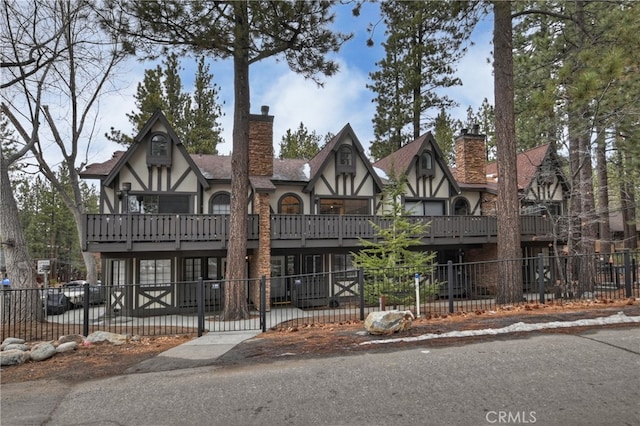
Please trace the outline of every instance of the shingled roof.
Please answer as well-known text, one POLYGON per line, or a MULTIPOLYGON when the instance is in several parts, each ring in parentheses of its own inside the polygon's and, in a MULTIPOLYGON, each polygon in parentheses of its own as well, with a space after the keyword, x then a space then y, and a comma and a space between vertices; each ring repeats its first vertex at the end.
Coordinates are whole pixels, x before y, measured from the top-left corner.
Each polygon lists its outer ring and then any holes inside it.
MULTIPOLYGON (((227 156, 194 154, 189 155, 194 163, 206 179, 211 180, 231 180, 231 157, 227 156)), ((310 178, 308 161, 296 159, 273 159, 273 172, 272 181, 291 182, 307 183, 310 178)), ((109 175, 125 153, 124 151, 116 151, 112 158, 102 163, 95 163, 88 165, 81 174, 82 178, 93 179, 104 179, 109 175)))
MULTIPOLYGON (((517 155, 517 182, 519 191, 528 188, 537 173, 539 168, 543 163, 549 153, 551 145, 549 143, 523 152, 517 155)), ((486 170, 487 176, 494 176, 498 178, 497 162, 487 163, 486 170)))

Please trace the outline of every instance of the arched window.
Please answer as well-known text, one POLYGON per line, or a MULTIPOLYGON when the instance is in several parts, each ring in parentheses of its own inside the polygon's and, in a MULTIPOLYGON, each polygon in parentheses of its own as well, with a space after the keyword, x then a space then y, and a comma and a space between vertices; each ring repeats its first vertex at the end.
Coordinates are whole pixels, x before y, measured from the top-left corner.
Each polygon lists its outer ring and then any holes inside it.
POLYGON ((433 176, 434 172, 433 167, 433 159, 432 155, 430 151, 424 151, 420 156, 418 167, 420 177, 421 176, 433 176))
POLYGON ((352 146, 348 145, 342 145, 339 149, 336 164, 336 169, 337 173, 355 173, 355 164, 353 156, 353 150, 352 146))
POLYGON ((149 165, 171 165, 171 144, 168 135, 164 133, 154 133, 151 137, 148 150, 147 161, 149 165))
POLYGON ((291 194, 286 194, 279 199, 278 206, 278 212, 281 214, 302 214, 302 203, 299 197, 295 195, 291 194))
POLYGON ((212 197, 211 201, 210 210, 211 214, 215 214, 219 215, 226 214, 230 214, 230 194, 225 192, 216 194, 212 197))
POLYGON ((454 215, 469 215, 471 214, 470 207, 468 201, 464 198, 459 198, 455 200, 454 205, 454 215))

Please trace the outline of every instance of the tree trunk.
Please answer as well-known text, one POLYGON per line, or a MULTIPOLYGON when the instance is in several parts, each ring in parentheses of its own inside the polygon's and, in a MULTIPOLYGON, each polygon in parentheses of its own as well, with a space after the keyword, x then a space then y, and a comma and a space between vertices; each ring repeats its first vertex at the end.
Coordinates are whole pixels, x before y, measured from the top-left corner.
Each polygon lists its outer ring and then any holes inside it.
POLYGON ((509 2, 495 1, 494 6, 494 79, 496 134, 498 177, 497 221, 498 229, 498 249, 499 267, 498 276, 497 303, 502 304, 522 301, 522 273, 521 264, 515 260, 521 258, 519 207, 517 180, 514 103, 514 87, 512 41, 511 5, 509 2))
MULTIPOLYGON (((9 167, 4 154, 0 154, 0 198, 2 205, 0 212, 0 237, 2 244, 2 249, 5 254, 6 276, 10 281, 11 289, 29 289, 38 287, 35 280, 36 272, 33 261, 28 253, 27 246, 22 227, 20 223, 17 206, 9 178, 9 167)), ((31 291, 14 298, 11 291, 3 295, 2 320, 9 318, 14 322, 28 322, 37 320, 42 317, 43 312, 39 292, 31 291), (5 303, 5 296, 11 302, 5 303), (4 312, 8 308, 11 312, 4 312)))
POLYGON ((611 235, 609 217, 610 217, 609 200, 607 163, 606 154, 606 142, 604 132, 604 127, 597 128, 597 140, 596 163, 598 179, 598 212, 600 227, 600 253, 603 254, 611 253, 611 235))
MULTIPOLYGON (((595 241, 597 237, 597 217, 595 207, 592 158, 591 151, 591 125, 587 119, 592 116, 587 100, 575 98, 569 98, 569 108, 574 111, 569 124, 569 137, 574 140, 574 144, 577 150, 578 171, 577 169, 578 189, 580 196, 580 209, 578 213, 580 220, 580 238, 577 245, 577 250, 579 255, 578 272, 578 297, 585 292, 593 292, 595 276, 595 241)), ((579 49, 587 44, 583 31, 585 19, 584 12, 584 2, 576 1, 576 35, 579 49)), ((576 63, 575 70, 579 69, 580 65, 576 63)))
POLYGON ((632 155, 627 151, 622 155, 623 161, 622 167, 624 178, 620 181, 622 198, 624 242, 623 247, 627 249, 638 249, 638 237, 636 217, 636 208, 634 178, 635 171, 633 169, 632 155))
POLYGON ((250 97, 249 90, 249 28, 247 2, 233 2, 235 19, 234 36, 235 41, 234 56, 234 114, 230 218, 230 227, 224 295, 224 307, 221 316, 224 320, 244 319, 249 317, 246 288, 247 222, 248 195, 249 183, 248 176, 249 122, 250 97))

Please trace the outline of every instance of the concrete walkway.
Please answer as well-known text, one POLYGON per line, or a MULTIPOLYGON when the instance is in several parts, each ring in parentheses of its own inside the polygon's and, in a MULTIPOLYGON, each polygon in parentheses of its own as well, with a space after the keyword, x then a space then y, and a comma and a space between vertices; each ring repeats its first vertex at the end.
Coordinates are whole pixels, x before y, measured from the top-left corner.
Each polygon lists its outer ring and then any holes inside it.
POLYGON ((126 373, 141 373, 173 370, 178 369, 199 367, 211 365, 220 357, 237 345, 261 333, 261 330, 250 330, 248 331, 216 332, 207 334, 161 353, 153 358, 144 361, 126 370, 126 373))

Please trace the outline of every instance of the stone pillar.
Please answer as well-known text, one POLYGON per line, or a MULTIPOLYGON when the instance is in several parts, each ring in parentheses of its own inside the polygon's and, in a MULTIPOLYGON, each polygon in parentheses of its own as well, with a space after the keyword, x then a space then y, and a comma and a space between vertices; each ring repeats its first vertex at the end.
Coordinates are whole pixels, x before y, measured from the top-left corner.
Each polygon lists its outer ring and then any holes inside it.
POLYGON ((267 280, 266 293, 266 310, 270 311, 270 265, 271 267, 270 258, 270 195, 267 193, 259 193, 254 196, 254 212, 259 215, 259 244, 250 257, 250 278, 252 279, 250 287, 250 297, 256 307, 259 307, 260 293, 260 280, 262 276, 266 276, 267 280))

